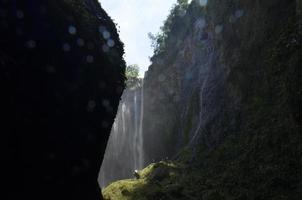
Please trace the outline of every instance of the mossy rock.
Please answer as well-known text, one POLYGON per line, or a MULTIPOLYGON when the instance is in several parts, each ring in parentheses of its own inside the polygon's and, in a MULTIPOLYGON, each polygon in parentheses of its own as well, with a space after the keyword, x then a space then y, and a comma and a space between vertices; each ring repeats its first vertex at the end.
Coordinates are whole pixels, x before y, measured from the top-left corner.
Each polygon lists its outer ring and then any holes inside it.
POLYGON ((151 164, 144 169, 139 172, 141 179, 131 179, 118 181, 111 184, 102 191, 105 200, 137 200, 160 199, 169 199, 180 191, 182 187, 180 184, 174 184, 172 180, 177 180, 182 167, 180 164, 166 161, 162 161, 160 162, 151 164))

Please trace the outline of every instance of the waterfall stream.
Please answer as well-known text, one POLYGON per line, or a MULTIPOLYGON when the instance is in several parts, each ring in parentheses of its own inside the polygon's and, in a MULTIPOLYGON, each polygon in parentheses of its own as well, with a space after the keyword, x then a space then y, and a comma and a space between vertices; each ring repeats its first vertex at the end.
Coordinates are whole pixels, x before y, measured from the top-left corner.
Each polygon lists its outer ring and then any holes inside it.
POLYGON ((139 124, 138 137, 137 143, 138 161, 137 169, 142 169, 144 166, 144 158, 143 141, 143 127, 144 109, 144 83, 142 79, 141 96, 140 114, 139 124))
POLYGON ((111 133, 107 146, 103 161, 99 175, 99 183, 102 188, 106 187, 109 184, 114 181, 122 179, 132 178, 134 170, 141 170, 144 166, 143 134, 143 127, 142 125, 144 116, 143 107, 143 95, 144 91, 142 82, 142 86, 135 89, 126 89, 122 97, 118 111, 111 133))

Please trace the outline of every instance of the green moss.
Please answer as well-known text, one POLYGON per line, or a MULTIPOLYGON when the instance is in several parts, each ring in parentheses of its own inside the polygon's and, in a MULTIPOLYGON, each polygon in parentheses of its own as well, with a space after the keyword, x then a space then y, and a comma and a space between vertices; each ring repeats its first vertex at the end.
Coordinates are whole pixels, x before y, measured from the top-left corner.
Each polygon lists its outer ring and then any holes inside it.
POLYGON ((105 200, 135 200, 154 199, 167 198, 179 189, 180 185, 174 182, 178 179, 181 169, 181 165, 176 163, 165 161, 160 162, 151 164, 143 170, 139 172, 140 178, 138 179, 131 179, 119 181, 115 182, 111 184, 102 191, 105 200))
POLYGON ((198 149, 195 163, 191 165, 192 155, 190 149, 185 150, 179 157, 178 162, 162 162, 152 164, 140 172, 141 179, 120 181, 112 184, 103 190, 105 199, 120 200, 125 199, 130 200, 151 199, 149 200, 158 199, 214 200, 257 199, 296 199, 299 194, 299 184, 301 177, 301 162, 295 158, 301 157, 301 146, 297 141, 301 140, 300 135, 291 135, 291 139, 285 136, 290 133, 278 134, 269 134, 259 130, 254 130, 254 134, 232 137, 228 137, 222 145, 215 149, 211 150, 201 145, 198 149))

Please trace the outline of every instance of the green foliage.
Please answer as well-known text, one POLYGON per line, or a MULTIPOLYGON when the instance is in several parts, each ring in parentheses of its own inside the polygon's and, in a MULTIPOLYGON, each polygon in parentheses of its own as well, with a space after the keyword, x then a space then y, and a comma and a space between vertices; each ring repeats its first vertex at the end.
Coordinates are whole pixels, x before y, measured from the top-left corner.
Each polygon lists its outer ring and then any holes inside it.
POLYGON ((139 68, 137 64, 133 64, 135 65, 129 65, 126 69, 126 76, 129 80, 130 79, 138 78, 139 72, 139 68))
POLYGON ((174 199, 174 196, 177 195, 179 189, 182 185, 171 183, 180 180, 180 173, 183 167, 180 163, 165 161, 160 162, 151 164, 147 167, 139 172, 140 178, 138 179, 131 179, 119 181, 115 182, 111 184, 102 191, 105 200, 137 200, 160 199, 174 199))
POLYGON ((167 18, 164 22, 163 26, 160 28, 160 32, 156 34, 148 33, 149 38, 151 41, 151 46, 154 50, 154 55, 157 55, 161 53, 165 50, 167 43, 167 41, 173 25, 178 19, 179 17, 183 17, 185 14, 189 4, 187 0, 177 0, 177 3, 173 5, 173 6, 167 18))
POLYGON ((136 64, 131 65, 127 66, 126 71, 126 77, 127 79, 126 84, 128 88, 135 88, 133 87, 139 86, 140 81, 139 76, 139 66, 136 64))

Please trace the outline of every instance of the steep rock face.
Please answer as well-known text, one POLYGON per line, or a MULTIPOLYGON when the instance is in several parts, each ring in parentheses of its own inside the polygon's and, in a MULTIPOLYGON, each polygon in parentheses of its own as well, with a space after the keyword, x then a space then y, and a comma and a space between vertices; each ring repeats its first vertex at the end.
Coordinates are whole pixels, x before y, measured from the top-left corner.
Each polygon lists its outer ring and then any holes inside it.
POLYGON ((152 58, 152 63, 146 75, 145 81, 144 146, 149 161, 161 159, 167 156, 174 156, 175 165, 180 166, 181 171, 168 170, 163 177, 153 182, 153 177, 165 169, 155 169, 151 165, 140 173, 147 171, 149 175, 141 180, 131 180, 114 183, 105 190, 106 196, 110 198, 110 193, 119 194, 119 199, 237 199, 301 199, 301 179, 302 175, 301 150, 301 114, 302 90, 301 85, 302 41, 301 20, 299 13, 300 2, 294 0, 244 1, 230 0, 226 1, 218 0, 202 1, 196 0, 191 3, 185 15, 181 14, 172 26, 163 51, 152 58))
POLYGON ((9 176, 5 183, 11 189, 15 189, 9 195, 10 199, 97 199, 101 198, 97 183, 98 172, 102 161, 105 148, 124 86, 124 76, 125 64, 122 58, 123 52, 123 46, 119 39, 115 26, 96 0, 51 0, 47 1, 29 0, 4 1, 0 1, 0 28, 1 36, 0 41, 1 91, 3 103, 1 113, 5 120, 2 129, 5 152, 3 160, 9 176))
MULTIPOLYGON (((145 143, 146 153, 150 161, 161 159, 166 156, 173 156, 180 148, 189 143, 190 133, 192 124, 196 124, 198 120, 199 100, 199 91, 201 82, 204 77, 207 70, 200 72, 200 65, 208 66, 207 54, 201 54, 206 50, 199 48, 202 42, 198 36, 196 36, 195 31, 198 32, 198 23, 196 31, 193 20, 202 25, 205 23, 205 19, 201 17, 199 22, 197 18, 204 10, 200 7, 194 11, 198 13, 197 17, 189 14, 177 18, 178 21, 172 26, 171 33, 168 38, 167 46, 164 52, 152 58, 152 64, 146 74, 145 83, 145 106, 144 133, 146 142, 145 143)), ((206 45, 211 46, 210 42, 207 41, 206 45)))
MULTIPOLYGON (((150 144, 146 143, 146 150, 150 158, 160 159, 167 155, 173 155, 183 146, 187 144, 199 143, 201 138, 209 148, 213 148, 222 142, 226 135, 244 132, 251 120, 244 118, 253 115, 249 107, 257 103, 256 101, 266 102, 266 107, 280 106, 280 102, 273 102, 281 99, 296 98, 297 94, 289 94, 289 88, 283 88, 288 92, 279 98, 277 91, 273 91, 280 82, 276 83, 275 76, 279 81, 288 76, 297 77, 292 71, 296 71, 298 60, 288 67, 284 67, 284 73, 274 74, 276 66, 269 62, 272 58, 274 49, 282 31, 290 28, 290 24, 294 23, 296 5, 294 1, 271 1, 266 3, 233 1, 221 2, 211 0, 206 7, 201 7, 200 1, 193 1, 189 7, 185 16, 179 17, 178 21, 173 24, 164 52, 152 58, 153 63, 148 70, 145 82, 145 111, 146 118, 144 125, 144 131, 150 144), (153 145, 159 143, 162 147, 154 151, 153 145), (148 135, 157 139, 150 142, 148 135), (174 148, 170 148, 168 144, 173 144, 174 148)), ((287 44, 297 47, 299 43, 297 36, 290 36, 294 42, 287 44)), ((295 58, 295 53, 283 51, 295 58)), ((283 84, 296 84, 293 80, 283 84)), ((255 107, 253 112, 259 109, 255 107)), ((283 113, 280 109, 278 112, 283 113)))

